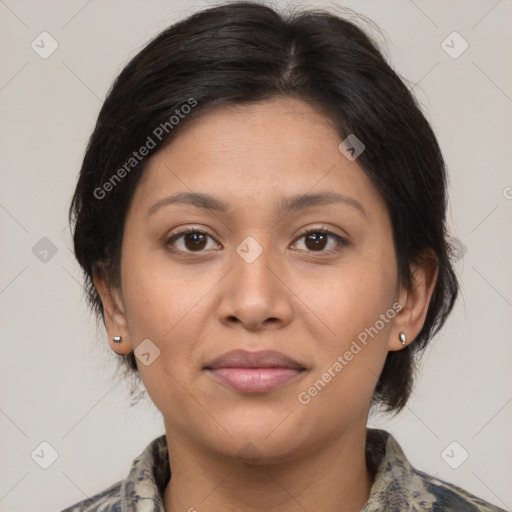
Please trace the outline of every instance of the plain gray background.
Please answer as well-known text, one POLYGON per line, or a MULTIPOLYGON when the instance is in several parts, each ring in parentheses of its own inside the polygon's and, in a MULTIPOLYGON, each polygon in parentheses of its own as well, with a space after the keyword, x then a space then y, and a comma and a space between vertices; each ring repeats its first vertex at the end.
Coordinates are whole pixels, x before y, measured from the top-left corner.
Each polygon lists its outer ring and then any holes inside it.
MULTIPOLYGON (((0 267, 1 355, 0 420, 0 511, 55 511, 100 491, 127 475, 131 461, 164 429, 160 414, 150 402, 130 409, 126 385, 113 379, 114 357, 85 306, 80 271, 71 251, 67 211, 87 140, 109 86, 122 67, 156 32, 213 1, 28 1, 0 0, 0 118, 1 152, 0 225, 2 240, 0 267), (59 455, 46 470, 39 465, 50 462, 52 448, 40 443, 47 442, 59 455), (55 52, 42 59, 53 43, 45 31, 59 44, 55 52)), ((373 417, 371 425, 388 429, 397 437, 414 466, 458 485, 508 510, 512 509, 511 464, 512 389, 511 376, 512 247, 510 233, 512 202, 511 150, 512 132, 511 1, 367 0, 346 2, 295 2, 295 5, 348 6, 379 24, 385 36, 374 34, 394 68, 409 81, 437 135, 451 175, 450 225, 460 244, 462 257, 456 265, 463 293, 449 321, 424 358, 413 397, 403 413, 390 421, 385 417, 373 417)))

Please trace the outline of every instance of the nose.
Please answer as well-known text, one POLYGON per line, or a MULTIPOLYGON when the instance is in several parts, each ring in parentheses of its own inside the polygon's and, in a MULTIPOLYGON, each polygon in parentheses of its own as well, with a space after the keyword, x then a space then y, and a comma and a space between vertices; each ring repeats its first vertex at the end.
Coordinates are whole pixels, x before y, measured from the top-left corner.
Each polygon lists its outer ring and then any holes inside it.
POLYGON ((268 244, 258 243, 254 237, 247 237, 233 252, 230 259, 231 270, 224 281, 220 290, 222 294, 218 309, 219 320, 223 323, 232 327, 237 325, 247 330, 276 329, 283 327, 291 321, 293 312, 292 301, 293 293, 286 284, 286 279, 284 262, 271 253, 268 244))

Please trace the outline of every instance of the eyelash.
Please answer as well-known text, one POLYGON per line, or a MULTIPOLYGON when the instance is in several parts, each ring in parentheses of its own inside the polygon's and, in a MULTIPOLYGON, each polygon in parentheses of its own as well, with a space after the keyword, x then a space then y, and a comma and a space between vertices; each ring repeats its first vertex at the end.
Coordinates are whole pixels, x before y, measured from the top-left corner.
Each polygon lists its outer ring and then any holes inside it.
MULTIPOLYGON (((347 239, 323 227, 318 228, 309 229, 300 233, 296 239, 297 240, 313 233, 327 235, 331 238, 334 238, 337 242, 339 247, 336 249, 315 251, 311 250, 305 251, 312 254, 318 253, 330 255, 341 251, 342 248, 350 245, 347 239)), ((185 235, 193 233, 198 233, 213 238, 208 232, 197 228, 187 228, 173 234, 167 241, 166 244, 168 246, 185 235)), ((204 250, 194 251, 175 249, 169 249, 173 252, 180 252, 188 254, 200 253, 205 252, 204 250)))

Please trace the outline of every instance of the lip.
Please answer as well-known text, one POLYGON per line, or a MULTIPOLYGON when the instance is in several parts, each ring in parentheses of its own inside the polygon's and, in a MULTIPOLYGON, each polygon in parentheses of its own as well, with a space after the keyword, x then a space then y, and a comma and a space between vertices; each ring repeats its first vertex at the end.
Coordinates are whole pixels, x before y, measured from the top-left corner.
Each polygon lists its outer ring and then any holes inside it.
POLYGON ((282 353, 270 350, 254 352, 250 352, 242 350, 235 350, 224 354, 208 362, 204 368, 215 380, 239 391, 247 393, 259 393, 274 390, 294 380, 304 373, 306 369, 302 364, 282 353))

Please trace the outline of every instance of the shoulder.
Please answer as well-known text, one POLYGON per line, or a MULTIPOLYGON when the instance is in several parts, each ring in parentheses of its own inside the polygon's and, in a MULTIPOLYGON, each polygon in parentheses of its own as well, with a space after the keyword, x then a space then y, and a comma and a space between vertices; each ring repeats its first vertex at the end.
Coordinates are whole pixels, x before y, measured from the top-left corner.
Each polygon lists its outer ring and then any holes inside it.
POLYGON ((61 511, 62 512, 121 512, 121 499, 120 497, 121 493, 122 481, 119 481, 96 495, 76 503, 73 505, 61 511))
POLYGON ((411 465, 398 443, 389 432, 376 429, 367 429, 366 451, 367 463, 375 474, 375 480, 371 490, 369 499, 361 512, 378 512, 382 510, 397 510, 415 512, 504 512, 504 510, 481 499, 457 486, 418 470, 411 465))
POLYGON ((432 510, 436 512, 454 511, 481 512, 505 512, 503 509, 483 500, 454 484, 447 482, 418 470, 414 470, 418 477, 422 479, 427 490, 430 493, 435 497, 432 510))
POLYGON ((170 469, 166 436, 162 435, 151 442, 140 455, 133 460, 129 473, 125 479, 117 482, 98 494, 76 503, 60 512, 118 512, 125 511, 127 506, 142 506, 135 504, 144 503, 143 510, 163 511, 163 498, 162 494, 170 478, 170 469))

